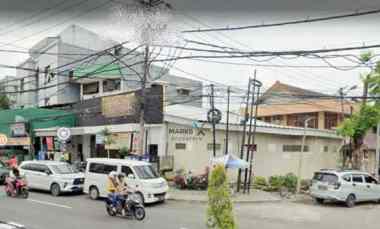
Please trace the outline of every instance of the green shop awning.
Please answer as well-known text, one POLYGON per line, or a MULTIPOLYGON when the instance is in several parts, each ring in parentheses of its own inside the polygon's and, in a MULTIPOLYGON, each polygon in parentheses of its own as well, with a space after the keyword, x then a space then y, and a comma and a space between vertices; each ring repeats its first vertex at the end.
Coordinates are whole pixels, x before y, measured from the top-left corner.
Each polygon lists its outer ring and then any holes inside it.
POLYGON ((74 70, 74 78, 79 79, 84 77, 89 78, 96 76, 106 76, 104 77, 111 76, 120 76, 121 74, 121 69, 119 65, 120 64, 94 64, 87 66, 83 67, 79 67, 74 70))
POLYGON ((76 123, 76 117, 74 113, 58 110, 47 109, 37 108, 25 108, 27 109, 0 110, 0 133, 11 137, 11 125, 17 123, 22 122, 26 122, 32 132, 36 129, 48 128, 57 127, 74 127, 76 123))

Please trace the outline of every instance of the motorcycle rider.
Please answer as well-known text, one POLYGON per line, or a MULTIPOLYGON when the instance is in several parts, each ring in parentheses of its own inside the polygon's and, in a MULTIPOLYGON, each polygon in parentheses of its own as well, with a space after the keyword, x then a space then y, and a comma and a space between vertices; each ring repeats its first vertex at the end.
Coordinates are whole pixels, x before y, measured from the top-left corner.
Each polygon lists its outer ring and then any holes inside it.
POLYGON ((108 177, 107 187, 108 195, 111 201, 113 210, 116 211, 116 207, 118 202, 119 196, 118 192, 119 190, 117 179, 117 172, 115 171, 111 171, 108 177))

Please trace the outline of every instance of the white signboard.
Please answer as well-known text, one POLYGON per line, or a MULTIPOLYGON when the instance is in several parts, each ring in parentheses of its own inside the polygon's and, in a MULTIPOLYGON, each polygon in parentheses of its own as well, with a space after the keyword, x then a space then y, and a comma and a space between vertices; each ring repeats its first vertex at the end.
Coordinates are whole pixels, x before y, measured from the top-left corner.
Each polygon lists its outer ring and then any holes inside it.
POLYGON ((57 131, 57 136, 59 140, 64 142, 68 140, 69 140, 69 139, 71 136, 71 132, 69 128, 63 127, 61 129, 60 127, 57 131))
POLYGON ((104 136, 105 135, 100 134, 96 134, 96 144, 99 145, 105 144, 104 143, 104 139, 105 141, 104 136))

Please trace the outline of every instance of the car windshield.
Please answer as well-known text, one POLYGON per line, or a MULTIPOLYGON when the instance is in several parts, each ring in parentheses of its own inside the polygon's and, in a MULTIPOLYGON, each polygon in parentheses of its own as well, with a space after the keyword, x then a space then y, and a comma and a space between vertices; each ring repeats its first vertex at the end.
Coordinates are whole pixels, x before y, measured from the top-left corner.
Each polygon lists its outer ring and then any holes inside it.
POLYGON ((314 174, 313 180, 317 180, 322 182, 326 182, 330 184, 336 183, 338 181, 338 177, 334 174, 328 173, 322 173, 318 172, 314 174))
POLYGON ((134 170, 136 171, 137 175, 140 179, 151 179, 158 178, 158 174, 156 172, 152 167, 153 166, 148 165, 144 165, 142 166, 134 166, 134 170))
POLYGON ((59 174, 71 174, 79 172, 74 167, 69 164, 59 164, 57 165, 51 165, 52 170, 56 173, 59 174))

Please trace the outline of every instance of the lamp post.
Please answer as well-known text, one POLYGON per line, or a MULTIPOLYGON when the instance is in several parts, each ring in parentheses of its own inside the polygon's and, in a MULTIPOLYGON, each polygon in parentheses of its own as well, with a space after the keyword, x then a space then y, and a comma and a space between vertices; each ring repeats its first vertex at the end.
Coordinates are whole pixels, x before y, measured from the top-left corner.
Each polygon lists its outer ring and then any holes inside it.
POLYGON ((302 140, 301 149, 299 155, 299 160, 297 174, 297 188, 296 192, 297 194, 300 193, 301 179, 301 174, 303 159, 303 155, 305 146, 306 134, 306 129, 308 125, 308 122, 314 119, 314 117, 308 117, 304 122, 304 132, 302 140))

